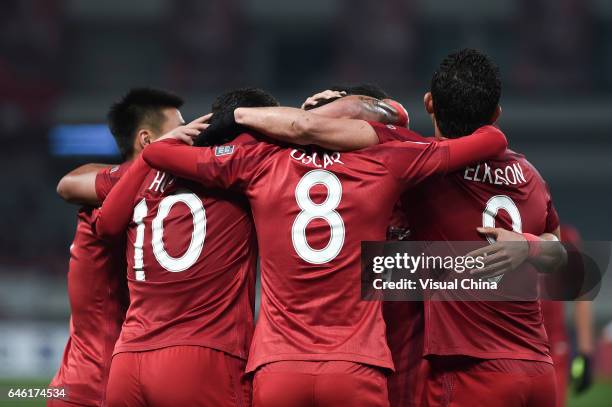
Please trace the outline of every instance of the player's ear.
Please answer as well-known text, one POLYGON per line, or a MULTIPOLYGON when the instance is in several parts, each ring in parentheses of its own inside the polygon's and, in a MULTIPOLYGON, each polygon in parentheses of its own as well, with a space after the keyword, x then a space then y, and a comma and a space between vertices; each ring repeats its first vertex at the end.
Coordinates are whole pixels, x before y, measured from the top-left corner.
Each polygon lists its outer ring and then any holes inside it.
POLYGON ((434 113, 433 106, 433 101, 431 92, 427 92, 424 96, 424 99, 423 99, 425 110, 426 110, 428 114, 432 115, 434 113))
POLYGON ((136 149, 141 151, 143 149, 149 144, 153 141, 151 133, 148 129, 143 128, 138 130, 137 135, 135 142, 136 146, 135 144, 136 149))
POLYGON ((499 105, 498 104, 492 116, 490 121, 492 125, 493 124, 496 123, 496 122, 499 118, 501 116, 502 110, 501 106, 499 105))

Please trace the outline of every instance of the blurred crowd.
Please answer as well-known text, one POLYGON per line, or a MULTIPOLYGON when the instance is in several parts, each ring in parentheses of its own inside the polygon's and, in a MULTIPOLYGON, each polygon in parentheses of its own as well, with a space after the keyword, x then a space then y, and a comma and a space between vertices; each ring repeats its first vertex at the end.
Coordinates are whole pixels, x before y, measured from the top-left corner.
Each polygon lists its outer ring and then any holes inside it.
MULTIPOLYGON (((605 27, 611 23, 610 17, 598 12, 595 1, 571 0, 524 0, 492 2, 475 1, 482 9, 470 7, 469 2, 401 0, 374 2, 366 0, 336 0, 327 5, 315 0, 312 7, 321 11, 302 16, 286 7, 276 13, 269 9, 284 3, 280 1, 210 0, 152 1, 161 4, 152 18, 122 17, 122 7, 115 7, 114 17, 105 15, 95 20, 95 9, 83 19, 73 10, 75 2, 57 0, 5 0, 0 18, 0 122, 3 131, 46 119, 55 102, 67 91, 97 84, 73 82, 71 78, 82 76, 78 70, 92 67, 77 57, 92 58, 89 54, 101 54, 112 59, 117 30, 141 61, 151 60, 164 65, 155 69, 164 84, 174 89, 223 89, 242 83, 261 83, 273 89, 287 86, 294 81, 375 81, 388 88, 406 87, 426 79, 433 62, 450 49, 468 45, 485 49, 503 66, 506 87, 515 91, 544 92, 559 89, 582 91, 612 88, 612 81, 606 75, 605 45, 612 39, 605 27), (77 39, 86 34, 96 26, 96 44, 81 43, 77 39), (138 35, 143 29, 152 31, 149 39, 157 44, 145 46, 138 42, 148 37, 138 35)), ((98 65, 94 74, 104 75, 104 65, 98 65)), ((136 2, 145 8, 149 2, 136 2)), ((91 72, 82 75, 96 78, 91 72)), ((109 84, 107 78, 99 84, 109 84)))
POLYGON ((181 94, 188 91, 212 94, 233 87, 252 84, 287 93, 297 86, 314 90, 335 83, 374 82, 394 92, 407 92, 411 86, 426 87, 433 67, 450 50, 468 46, 484 49, 501 65, 506 93, 523 93, 528 95, 587 94, 612 93, 612 58, 606 50, 612 40, 612 13, 599 10, 605 2, 576 0, 522 0, 457 2, 450 0, 389 0, 385 1, 351 0, 312 0, 303 4, 276 0, 171 0, 83 2, 64 0, 4 0, 0 17, 0 130, 3 141, 10 141, 0 152, 0 180, 12 191, 0 200, 3 215, 2 228, 15 232, 0 236, 0 259, 5 265, 16 259, 33 259, 38 265, 42 256, 50 267, 63 271, 73 223, 67 221, 59 200, 54 200, 54 185, 60 174, 76 161, 59 161, 49 155, 47 145, 48 128, 55 123, 57 106, 76 96, 86 100, 120 94, 130 86, 147 85, 166 87, 181 94))

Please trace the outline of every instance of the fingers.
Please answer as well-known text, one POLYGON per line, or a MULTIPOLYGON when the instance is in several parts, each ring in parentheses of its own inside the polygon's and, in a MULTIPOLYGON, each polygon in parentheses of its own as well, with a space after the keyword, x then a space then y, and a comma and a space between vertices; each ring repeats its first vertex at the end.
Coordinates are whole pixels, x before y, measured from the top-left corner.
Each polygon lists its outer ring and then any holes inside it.
POLYGON ((508 260, 501 260, 491 264, 486 265, 482 268, 469 270, 469 274, 472 276, 482 278, 494 277, 502 274, 509 273, 512 269, 511 262, 508 260))
POLYGON ((177 133, 187 135, 193 137, 198 135, 201 131, 205 129, 205 127, 201 129, 200 128, 192 127, 186 127, 183 129, 181 129, 181 131, 177 133))
POLYGON ((200 123, 202 122, 194 123, 193 122, 185 126, 185 129, 194 129, 199 131, 200 132, 204 130, 210 126, 210 124, 206 123, 200 123))
POLYGON ((303 104, 302 104, 301 108, 304 109, 307 107, 316 105, 316 99, 312 96, 308 98, 307 98, 303 104))
POLYGON ((468 274, 475 276, 490 276, 491 273, 501 272, 502 273, 510 272, 512 269, 512 262, 509 256, 504 251, 500 251, 492 255, 484 256, 483 267, 470 270, 468 274))
POLYGON ((501 251, 494 254, 483 257, 483 262, 485 266, 485 267, 491 265, 498 263, 502 261, 509 261, 510 259, 508 255, 505 252, 501 251))
POLYGON ((312 97, 315 99, 325 99, 336 98, 346 96, 346 92, 344 91, 340 91, 326 90, 312 97))
POLYGON ((213 113, 209 113, 207 114, 199 117, 192 121, 188 124, 190 126, 196 124, 203 123, 207 123, 210 119, 212 117, 213 113))
POLYGON ((174 135, 173 133, 173 138, 181 141, 189 145, 193 145, 193 138, 196 136, 192 136, 186 133, 175 133, 174 135))
POLYGON ((338 91, 326 90, 316 94, 307 98, 305 102, 302 104, 301 108, 303 109, 307 107, 314 106, 318 104, 319 100, 325 100, 333 98, 340 98, 347 95, 345 91, 338 91))
POLYGON ((201 132, 206 129, 210 125, 203 123, 199 123, 197 124, 192 124, 184 126, 175 130, 172 135, 173 138, 180 140, 189 145, 194 145, 194 139, 198 137, 201 132))
POLYGON ((497 228, 487 227, 476 227, 477 231, 481 234, 486 236, 490 236, 496 238, 497 238, 500 232, 501 231, 497 228))
POLYGON ((485 257, 489 256, 498 252, 502 249, 503 245, 494 244, 492 245, 488 245, 478 249, 472 251, 465 255, 465 257, 470 257, 474 258, 481 257, 485 257))

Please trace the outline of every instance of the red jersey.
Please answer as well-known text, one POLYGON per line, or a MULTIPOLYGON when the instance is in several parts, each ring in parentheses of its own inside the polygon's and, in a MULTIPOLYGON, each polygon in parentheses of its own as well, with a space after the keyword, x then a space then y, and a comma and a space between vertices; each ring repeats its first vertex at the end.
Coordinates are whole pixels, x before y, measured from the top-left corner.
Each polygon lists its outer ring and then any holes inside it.
MULTIPOLYGON (((542 310, 544 318, 544 323, 551 345, 561 342, 564 343, 568 342, 565 320, 565 303, 562 301, 542 301, 542 310)), ((572 243, 575 246, 579 246, 581 238, 579 233, 574 227, 567 225, 561 225, 561 241, 572 243)))
POLYGON ((541 301, 541 306, 545 327, 549 340, 552 345, 558 342, 568 343, 565 320, 565 303, 562 301, 541 301))
MULTIPOLYGON (((127 289, 122 271, 125 267, 124 242, 118 242, 111 244, 104 242, 96 235, 92 226, 97 216, 97 209, 83 207, 79 210, 77 227, 74 239, 70 249, 70 257, 68 277, 68 295, 71 309, 70 334, 59 369, 49 386, 66 388, 66 400, 81 405, 99 406, 103 403, 112 354, 113 347, 121 329, 128 303, 127 289)), ((120 166, 103 170, 96 176, 96 191, 101 201, 128 167, 127 163, 120 166)))
POLYGON ((415 185, 431 174, 445 172, 449 161, 449 148, 443 144, 428 142, 399 142, 376 146, 357 152, 346 153, 330 152, 317 149, 294 149, 257 141, 245 134, 232 144, 213 148, 193 148, 171 140, 146 147, 143 157, 150 165, 208 185, 239 190, 249 199, 255 220, 261 260, 262 298, 260 313, 251 348, 247 371, 253 371, 263 364, 285 360, 344 360, 388 368, 394 367, 386 341, 380 302, 361 300, 360 247, 362 240, 384 240, 392 210, 402 190, 415 185))
MULTIPOLYGON (((521 154, 507 150, 493 159, 468 167, 444 177, 433 177, 403 197, 411 230, 411 239, 417 241, 478 241, 484 239, 475 231, 478 226, 499 227, 538 235, 556 230, 559 223, 547 186, 535 168, 521 154)), ((540 301, 522 302, 493 302, 425 301, 425 328, 424 355, 463 355, 487 359, 508 358, 551 362, 547 336, 543 325, 540 301)), ((378 134, 381 141, 402 139, 406 136, 398 132, 382 129, 385 134, 378 134)))
MULTIPOLYGON (((139 192, 129 197, 130 205, 121 209, 133 211, 127 232, 127 277, 130 296, 130 304, 114 353, 157 349, 170 346, 191 345, 213 348, 246 360, 253 330, 254 290, 257 250, 252 220, 246 199, 225 191, 212 191, 192 182, 176 178, 161 171, 145 169, 146 177, 139 188, 139 192)), ((120 216, 106 212, 100 222, 112 220, 120 216)), ((125 182, 120 183, 116 192, 122 191, 125 182)))

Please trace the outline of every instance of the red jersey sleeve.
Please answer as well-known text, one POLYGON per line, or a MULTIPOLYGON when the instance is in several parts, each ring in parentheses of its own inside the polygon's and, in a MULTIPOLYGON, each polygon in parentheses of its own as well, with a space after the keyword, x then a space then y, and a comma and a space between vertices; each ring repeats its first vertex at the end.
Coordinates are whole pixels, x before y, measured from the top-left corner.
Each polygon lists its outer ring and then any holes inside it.
POLYGON ((95 182, 95 186, 96 194, 100 202, 102 202, 110 192, 113 187, 120 179, 122 175, 126 172, 130 165, 131 164, 126 162, 120 165, 115 166, 103 169, 98 172, 96 176, 95 182))
POLYGON ((543 185, 543 193, 547 203, 545 225, 544 233, 551 233, 555 232, 560 225, 560 221, 559 216, 553 202, 550 191, 548 185, 539 172, 531 163, 526 160, 523 160, 526 166, 530 168, 532 173, 535 178, 537 183, 543 185))
POLYGON ((414 186, 433 174, 443 174, 447 172, 449 159, 448 146, 434 142, 414 142, 410 141, 400 142, 397 141, 385 143, 379 147, 382 154, 382 161, 390 172, 407 187, 414 186))
POLYGON ((415 132, 405 128, 397 127, 393 125, 389 125, 378 122, 368 122, 373 129, 376 133, 380 144, 392 141, 418 141, 427 142, 433 140, 424 137, 415 132))
POLYGON ((453 172, 473 163, 479 162, 493 157, 503 152, 507 146, 507 141, 503 133, 498 129, 492 126, 483 126, 471 135, 455 139, 447 139, 440 141, 422 138, 418 141, 390 142, 380 147, 388 151, 385 155, 387 168, 399 179, 411 186, 434 174, 443 174, 447 172, 453 172))
POLYGON ((149 145, 143 152, 143 158, 151 167, 168 172, 176 176, 198 182, 206 186, 243 191, 247 188, 250 181, 254 179, 262 163, 264 163, 271 150, 271 145, 255 141, 242 143, 229 144, 211 147, 192 147, 176 140, 166 140, 149 145))
POLYGON ((558 214, 551 199, 548 203, 546 223, 546 233, 552 233, 560 226, 560 222, 558 214))
POLYGON ((140 156, 135 159, 133 164, 107 196, 98 212, 93 225, 94 229, 98 236, 105 239, 109 239, 123 234, 127 228, 132 217, 134 200, 150 168, 140 156))

